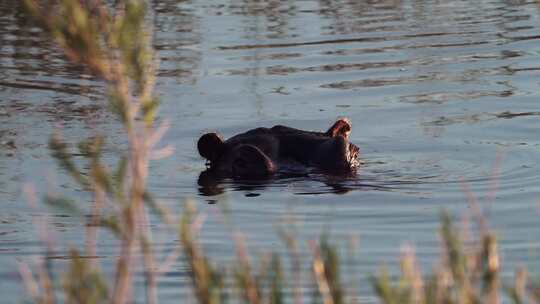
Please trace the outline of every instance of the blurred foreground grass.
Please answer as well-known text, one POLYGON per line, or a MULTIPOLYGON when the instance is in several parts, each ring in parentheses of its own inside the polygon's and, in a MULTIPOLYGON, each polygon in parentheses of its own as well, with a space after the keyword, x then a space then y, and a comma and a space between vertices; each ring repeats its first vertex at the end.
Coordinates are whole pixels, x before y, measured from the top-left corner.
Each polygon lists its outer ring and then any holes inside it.
MULTIPOLYGON (((69 145, 57 134, 51 136, 50 147, 53 156, 80 187, 92 194, 93 200, 89 213, 70 198, 48 196, 45 201, 79 216, 86 222, 85 249, 71 249, 68 269, 51 269, 49 262, 53 251, 46 237, 42 241, 48 252, 38 265, 20 264, 22 280, 33 303, 121 303, 142 301, 133 297, 133 272, 139 260, 144 268, 146 303, 158 302, 158 275, 168 270, 167 266, 180 259, 188 267, 194 300, 184 300, 204 304, 235 303, 240 302, 253 304, 306 303, 342 304, 358 302, 355 285, 344 283, 341 272, 342 262, 336 246, 325 236, 308 244, 312 255, 308 258, 309 268, 301 268, 307 261, 300 259, 298 240, 290 233, 282 232, 281 237, 287 249, 286 257, 271 251, 254 264, 240 236, 236 236, 236 263, 222 265, 212 261, 205 253, 197 237, 198 213, 189 203, 180 219, 176 219, 154 200, 145 185, 149 161, 171 154, 171 148, 154 149, 167 128, 167 123, 155 127, 154 117, 159 103, 152 93, 156 64, 151 43, 151 32, 145 28, 146 5, 144 1, 130 0, 117 1, 113 4, 96 0, 81 1, 77 0, 43 1, 25 0, 27 10, 43 28, 51 34, 70 60, 84 66, 107 84, 110 107, 122 123, 128 144, 125 153, 112 168, 101 161, 101 151, 107 137, 99 136, 83 141, 78 145, 80 154, 86 158, 89 169, 83 169, 72 159, 69 145), (151 233, 147 212, 153 210, 165 224, 178 225, 180 245, 179 252, 174 252, 159 265, 153 254, 151 233), (97 229, 104 229, 116 236, 120 250, 112 277, 105 276, 100 270, 96 257, 97 229), (298 282, 302 276, 312 278, 308 290, 298 282), (283 261, 288 261, 291 267, 283 267, 283 261)), ((503 282, 500 273, 500 261, 495 234, 487 229, 480 229, 473 241, 466 241, 444 212, 441 217, 441 259, 431 272, 421 272, 411 249, 405 251, 400 261, 401 275, 392 278, 385 269, 369 277, 374 293, 381 303, 498 303, 510 301, 514 303, 538 303, 540 299, 540 284, 530 281, 525 270, 517 270, 514 282, 503 282)), ((357 274, 359 279, 370 274, 357 274)))
MULTIPOLYGON (((184 261, 189 266, 192 285, 198 303, 213 304, 233 302, 256 303, 320 303, 328 304, 358 303, 359 295, 355 293, 356 286, 344 283, 340 269, 345 263, 340 259, 339 248, 331 244, 324 234, 319 241, 310 243, 311 253, 309 259, 310 267, 300 274, 298 267, 283 267, 281 260, 299 255, 296 246, 287 245, 298 240, 289 235, 283 239, 289 251, 286 257, 270 252, 264 256, 271 257, 269 261, 262 258, 256 265, 251 265, 242 243, 237 243, 237 247, 241 248, 236 263, 227 267, 212 262, 205 254, 196 237, 198 230, 188 223, 196 222, 193 206, 189 205, 183 216, 180 231, 184 261), (307 275, 312 278, 312 290, 306 291, 295 284, 299 276, 307 275), (224 282, 234 281, 234 286, 226 287, 224 282), (232 300, 224 295, 232 295, 236 297, 232 300), (231 274, 231 278, 227 278, 225 274, 231 274)), ((481 229, 476 233, 459 229, 451 221, 449 214, 443 212, 441 216, 440 237, 440 259, 431 272, 423 272, 417 264, 411 247, 405 247, 400 260, 401 271, 399 276, 391 277, 386 269, 382 267, 378 274, 355 273, 358 282, 368 276, 378 303, 540 303, 540 284, 528 278, 527 272, 523 269, 517 269, 514 282, 504 282, 500 275, 500 262, 496 238, 492 231, 481 229), (470 234, 474 239, 465 238, 470 234)), ((293 264, 301 262, 290 259, 293 264)))

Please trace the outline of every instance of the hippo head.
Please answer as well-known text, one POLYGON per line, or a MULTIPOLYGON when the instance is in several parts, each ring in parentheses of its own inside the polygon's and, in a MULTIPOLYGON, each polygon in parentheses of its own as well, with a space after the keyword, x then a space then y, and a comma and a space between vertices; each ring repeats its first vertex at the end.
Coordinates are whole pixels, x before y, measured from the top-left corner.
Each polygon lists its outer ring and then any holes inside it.
POLYGON ((319 149, 326 158, 326 159, 321 160, 322 167, 328 170, 336 172, 344 172, 353 171, 357 169, 360 163, 359 160, 359 148, 355 145, 349 142, 349 136, 352 128, 350 121, 346 118, 341 118, 332 125, 326 133, 327 136, 331 138, 319 147, 319 149))
POLYGON ((340 118, 325 132, 304 131, 283 126, 276 126, 271 129, 276 133, 280 140, 280 154, 286 157, 308 166, 313 166, 331 174, 344 175, 348 175, 355 172, 359 164, 359 148, 350 142, 349 138, 351 130, 351 124, 349 120, 345 118, 340 118))
POLYGON ((272 160, 267 155, 254 145, 246 144, 231 145, 226 142, 216 133, 207 133, 200 138, 197 145, 199 153, 201 156, 207 159, 210 169, 218 173, 241 178, 263 178, 268 176, 276 171, 276 167, 272 160))
POLYGON ((306 131, 279 125, 269 128, 256 128, 224 140, 217 133, 207 133, 200 138, 197 145, 200 155, 206 159, 209 170, 219 175, 240 178, 264 178, 276 172, 278 165, 285 169, 287 163, 296 163, 306 166, 318 167, 324 171, 339 174, 345 174, 354 173, 359 164, 358 158, 359 152, 358 147, 348 141, 351 130, 351 122, 345 118, 340 118, 326 132, 306 131))
POLYGON ((336 174, 346 174, 355 172, 359 165, 359 148, 355 145, 349 142, 347 138, 341 135, 339 135, 325 140, 318 145, 314 150, 313 156, 311 159, 312 163, 318 167, 328 172, 336 174))

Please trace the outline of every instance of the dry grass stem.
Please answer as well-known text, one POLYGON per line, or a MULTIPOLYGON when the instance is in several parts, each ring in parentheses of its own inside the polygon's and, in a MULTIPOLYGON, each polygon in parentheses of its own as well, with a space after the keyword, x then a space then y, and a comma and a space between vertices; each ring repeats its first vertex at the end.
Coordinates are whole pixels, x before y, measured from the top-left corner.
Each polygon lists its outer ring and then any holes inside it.
POLYGON ((315 278, 319 291, 323 298, 323 304, 334 304, 331 294, 330 288, 326 276, 325 265, 322 259, 320 250, 315 241, 311 241, 309 245, 312 252, 313 258, 312 267, 315 278))
POLYGON ((21 262, 17 262, 20 275, 21 275, 22 281, 26 291, 31 297, 35 303, 39 303, 39 295, 40 293, 38 284, 34 277, 32 272, 26 263, 21 262))
POLYGON ((174 250, 166 256, 166 257, 162 263, 158 267, 156 272, 158 276, 167 272, 171 271, 172 267, 176 261, 180 258, 181 254, 181 247, 179 246, 175 246, 174 250))

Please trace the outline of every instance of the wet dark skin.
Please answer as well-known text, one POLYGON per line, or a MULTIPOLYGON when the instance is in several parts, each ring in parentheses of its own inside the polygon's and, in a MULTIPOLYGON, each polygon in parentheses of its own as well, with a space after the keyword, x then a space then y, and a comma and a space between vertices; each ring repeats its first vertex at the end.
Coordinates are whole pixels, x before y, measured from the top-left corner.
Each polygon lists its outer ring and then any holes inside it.
POLYGON ((358 158, 359 152, 358 147, 348 141, 351 129, 351 125, 348 119, 343 118, 338 120, 325 132, 306 131, 278 125, 271 128, 257 128, 237 135, 225 141, 217 133, 207 133, 198 140, 198 148, 200 155, 206 159, 210 170, 221 175, 226 176, 245 178, 261 178, 269 176, 276 172, 281 162, 293 161, 306 166, 313 166, 333 174, 349 174, 355 171, 359 164, 358 158))

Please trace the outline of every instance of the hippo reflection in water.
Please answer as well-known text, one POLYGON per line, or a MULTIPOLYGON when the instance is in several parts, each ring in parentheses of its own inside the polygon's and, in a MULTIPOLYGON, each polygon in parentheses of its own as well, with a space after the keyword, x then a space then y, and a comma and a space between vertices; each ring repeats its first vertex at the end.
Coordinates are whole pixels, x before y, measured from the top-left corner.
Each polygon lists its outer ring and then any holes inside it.
POLYGON ((258 179, 268 177, 277 172, 282 164, 292 162, 307 166, 312 166, 329 173, 343 175, 354 173, 359 165, 359 148, 348 141, 351 128, 351 124, 347 118, 337 120, 326 132, 317 132, 300 130, 284 126, 278 125, 271 128, 256 128, 232 137, 224 141, 217 133, 207 133, 200 138, 197 145, 200 155, 207 159, 208 171, 220 176, 248 179, 258 179))

